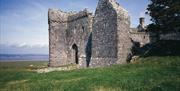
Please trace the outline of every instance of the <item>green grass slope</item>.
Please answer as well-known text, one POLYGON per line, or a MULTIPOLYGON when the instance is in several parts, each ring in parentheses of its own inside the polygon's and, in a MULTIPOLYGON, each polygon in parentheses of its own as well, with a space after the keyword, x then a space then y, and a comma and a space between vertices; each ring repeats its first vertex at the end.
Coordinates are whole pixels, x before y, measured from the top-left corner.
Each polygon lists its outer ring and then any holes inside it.
POLYGON ((137 61, 134 63, 129 64, 125 65, 116 65, 109 67, 103 68, 87 69, 83 69, 68 71, 58 71, 47 73, 40 74, 35 72, 31 71, 32 67, 28 67, 33 64, 33 69, 41 65, 46 65, 46 62, 13 62, 15 63, 9 62, 1 62, 0 65, 0 91, 180 91, 180 58, 179 56, 175 56, 157 57, 153 56, 151 57, 141 58, 137 61))

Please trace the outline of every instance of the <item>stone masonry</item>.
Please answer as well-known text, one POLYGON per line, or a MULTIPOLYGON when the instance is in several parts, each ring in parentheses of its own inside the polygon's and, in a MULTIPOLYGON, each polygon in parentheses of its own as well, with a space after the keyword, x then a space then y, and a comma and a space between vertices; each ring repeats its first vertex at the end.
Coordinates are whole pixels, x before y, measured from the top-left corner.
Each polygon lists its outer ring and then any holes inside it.
POLYGON ((49 17, 49 55, 50 57, 49 66, 59 66, 71 64, 75 63, 78 64, 85 64, 79 62, 83 62, 86 60, 82 60, 85 58, 86 54, 84 50, 85 50, 89 36, 92 30, 92 14, 87 11, 86 9, 77 13, 68 13, 53 9, 49 9, 48 15, 49 17))
POLYGON ((128 58, 131 54, 131 49, 132 45, 131 41, 129 37, 129 32, 128 34, 130 27, 130 19, 127 11, 121 7, 120 7, 118 3, 113 0, 100 0, 97 7, 93 23, 92 40, 92 56, 90 66, 104 66, 119 63, 117 64, 122 64, 127 62, 128 58))
POLYGON ((130 18, 127 11, 120 6, 115 0, 99 0, 94 16, 88 11, 86 9, 77 13, 68 12, 64 12, 60 10, 53 9, 49 9, 48 15, 49 29, 49 66, 53 67, 73 64, 77 64, 78 66, 83 68, 86 67, 99 67, 106 66, 114 64, 123 64, 128 63, 132 56, 132 48, 133 44, 131 39, 130 36, 130 18))

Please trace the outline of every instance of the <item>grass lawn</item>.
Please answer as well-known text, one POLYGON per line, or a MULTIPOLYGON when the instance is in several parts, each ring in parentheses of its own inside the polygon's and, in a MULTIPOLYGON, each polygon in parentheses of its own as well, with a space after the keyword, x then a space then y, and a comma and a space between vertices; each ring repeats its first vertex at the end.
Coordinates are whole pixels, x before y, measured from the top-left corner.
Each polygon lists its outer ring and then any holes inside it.
POLYGON ((180 91, 180 56, 166 56, 160 57, 152 56, 150 57, 143 58, 137 59, 139 60, 134 63, 133 63, 125 65, 114 65, 110 67, 102 68, 87 69, 83 69, 68 71, 58 71, 46 73, 42 73, 42 74, 31 71, 31 69, 35 69, 40 66, 44 66, 47 65, 47 62, 0 62, 0 91, 180 91), (31 68, 30 65, 34 65, 31 68))

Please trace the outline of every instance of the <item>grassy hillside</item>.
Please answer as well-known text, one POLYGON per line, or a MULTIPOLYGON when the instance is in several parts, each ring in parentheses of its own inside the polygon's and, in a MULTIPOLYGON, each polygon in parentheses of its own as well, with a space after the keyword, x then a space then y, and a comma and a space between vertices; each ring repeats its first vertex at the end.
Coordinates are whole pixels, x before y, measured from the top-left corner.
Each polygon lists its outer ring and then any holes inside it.
POLYGON ((175 56, 157 57, 153 56, 153 57, 140 58, 139 60, 132 64, 122 65, 116 65, 109 67, 105 68, 85 69, 76 70, 68 71, 64 71, 45 73, 42 74, 31 71, 30 69, 34 69, 40 66, 45 65, 46 65, 46 62, 6 62, 8 63, 2 62, 0 64, 0 91, 180 91, 180 58, 179 56, 175 56), (33 64, 33 67, 29 67, 32 66, 33 64))

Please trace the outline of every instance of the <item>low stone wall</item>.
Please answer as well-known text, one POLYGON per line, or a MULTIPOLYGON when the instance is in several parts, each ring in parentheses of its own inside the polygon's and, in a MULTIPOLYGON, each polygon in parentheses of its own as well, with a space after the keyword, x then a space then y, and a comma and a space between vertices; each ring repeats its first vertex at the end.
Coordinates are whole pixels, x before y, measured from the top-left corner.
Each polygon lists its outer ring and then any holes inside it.
POLYGON ((149 43, 150 43, 150 34, 146 32, 130 32, 130 36, 133 41, 135 42, 139 42, 141 46, 145 45, 149 43))

